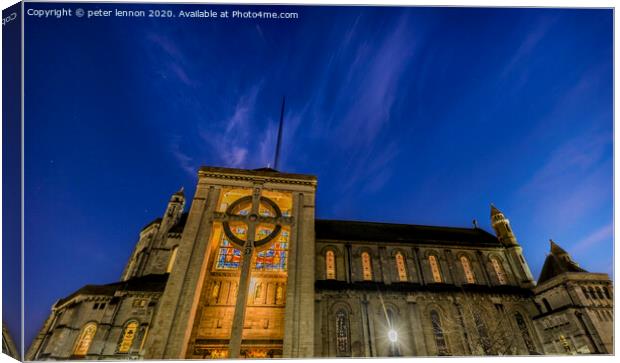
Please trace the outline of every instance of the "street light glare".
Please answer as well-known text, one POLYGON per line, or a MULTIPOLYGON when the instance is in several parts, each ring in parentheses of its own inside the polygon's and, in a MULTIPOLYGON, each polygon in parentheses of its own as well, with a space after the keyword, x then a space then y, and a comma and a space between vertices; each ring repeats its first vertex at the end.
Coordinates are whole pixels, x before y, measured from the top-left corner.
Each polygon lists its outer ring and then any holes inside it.
POLYGON ((388 333, 388 337, 391 342, 395 343, 397 341, 398 337, 398 335, 396 331, 392 329, 388 333))

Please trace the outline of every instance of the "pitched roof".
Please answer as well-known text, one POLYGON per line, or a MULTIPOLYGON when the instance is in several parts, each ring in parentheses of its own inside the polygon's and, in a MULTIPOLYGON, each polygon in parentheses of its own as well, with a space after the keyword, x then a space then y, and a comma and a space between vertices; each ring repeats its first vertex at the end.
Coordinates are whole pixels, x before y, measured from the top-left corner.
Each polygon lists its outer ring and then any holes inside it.
POLYGON ((577 272, 588 272, 583 269, 574 261, 572 259, 569 254, 552 240, 550 240, 550 249, 551 253, 547 256, 544 263, 537 283, 540 284, 553 278, 554 277, 564 273, 577 272))
POLYGON ((479 228, 448 227, 384 223, 353 221, 331 220, 316 219, 315 224, 316 240, 366 241, 375 242, 389 242, 422 243, 427 242, 457 244, 468 244, 501 246, 500 241, 493 235, 479 228))
POLYGON ((94 295, 113 296, 116 291, 143 291, 154 292, 163 291, 165 287, 168 278, 168 274, 151 274, 137 277, 125 281, 121 281, 103 285, 86 285, 64 298, 59 300, 55 306, 59 306, 79 295, 94 295))

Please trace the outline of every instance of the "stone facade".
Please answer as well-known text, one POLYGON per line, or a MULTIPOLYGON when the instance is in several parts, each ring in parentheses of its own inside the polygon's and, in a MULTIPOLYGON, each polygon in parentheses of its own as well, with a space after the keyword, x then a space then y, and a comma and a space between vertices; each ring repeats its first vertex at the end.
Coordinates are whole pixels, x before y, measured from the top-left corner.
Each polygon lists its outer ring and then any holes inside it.
POLYGON ((490 212, 495 236, 479 228, 457 228, 325 220, 315 220, 315 194, 318 181, 313 176, 281 173, 271 169, 246 170, 204 167, 199 171, 197 188, 188 212, 184 213, 186 201, 183 189, 172 195, 164 215, 144 227, 119 282, 106 285, 87 285, 57 303, 26 354, 26 360, 109 359, 169 359, 235 357, 351 357, 452 355, 613 353, 613 287, 607 275, 585 272, 554 242, 537 285, 507 218, 493 206, 490 212))

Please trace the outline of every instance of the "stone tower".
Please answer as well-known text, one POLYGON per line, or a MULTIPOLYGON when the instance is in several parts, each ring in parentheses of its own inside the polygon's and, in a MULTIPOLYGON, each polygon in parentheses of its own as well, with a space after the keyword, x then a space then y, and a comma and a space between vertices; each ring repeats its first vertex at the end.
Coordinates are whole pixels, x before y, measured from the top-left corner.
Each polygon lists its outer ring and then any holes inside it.
MULTIPOLYGON (((312 357, 314 352, 314 306, 310 303, 314 298, 314 259, 304 257, 314 255, 314 209, 316 177, 307 175, 281 173, 272 169, 245 170, 209 167, 202 167, 198 174, 199 178, 196 190, 164 292, 159 302, 159 308, 144 346, 144 359, 218 358, 227 357, 312 357)), ((184 200, 178 192, 169 203, 168 210, 174 219, 184 200)), ((166 224, 167 213, 161 223, 166 224)))
POLYGON ((508 261, 515 274, 519 279, 519 283, 521 287, 530 288, 534 286, 534 281, 529 267, 523 255, 522 249, 510 225, 509 221, 500 210, 491 204, 491 224, 499 240, 506 248, 508 261))
POLYGON ((541 313, 533 318, 542 336, 546 352, 556 354, 601 353, 606 354, 613 354, 613 307, 612 284, 607 274, 589 272, 580 267, 565 250, 551 240, 550 245, 550 252, 545 261, 537 285, 533 290, 541 313))

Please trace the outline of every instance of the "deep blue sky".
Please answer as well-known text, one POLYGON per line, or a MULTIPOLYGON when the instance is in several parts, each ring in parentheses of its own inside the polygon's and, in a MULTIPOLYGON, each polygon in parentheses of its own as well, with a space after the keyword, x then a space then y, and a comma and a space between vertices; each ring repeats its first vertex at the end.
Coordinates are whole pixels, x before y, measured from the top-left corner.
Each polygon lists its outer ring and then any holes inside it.
MULTIPOLYGON (((84 285, 117 281, 136 241, 140 228, 162 214, 169 196, 182 185, 193 196, 199 165, 257 168, 272 162, 281 95, 287 96, 281 170, 318 175, 317 214, 319 218, 346 219, 469 227, 474 217, 488 231, 491 201, 509 217, 534 274, 538 277, 551 238, 567 249, 586 270, 612 273, 612 10, 317 7, 297 7, 299 20, 61 19, 26 19, 26 191, 26 286, 25 297, 27 346, 44 321, 53 302, 84 285)), ((186 9, 206 8, 231 9, 219 6, 188 5, 186 9)), ((102 4, 79 4, 83 7, 104 8, 102 4)))

